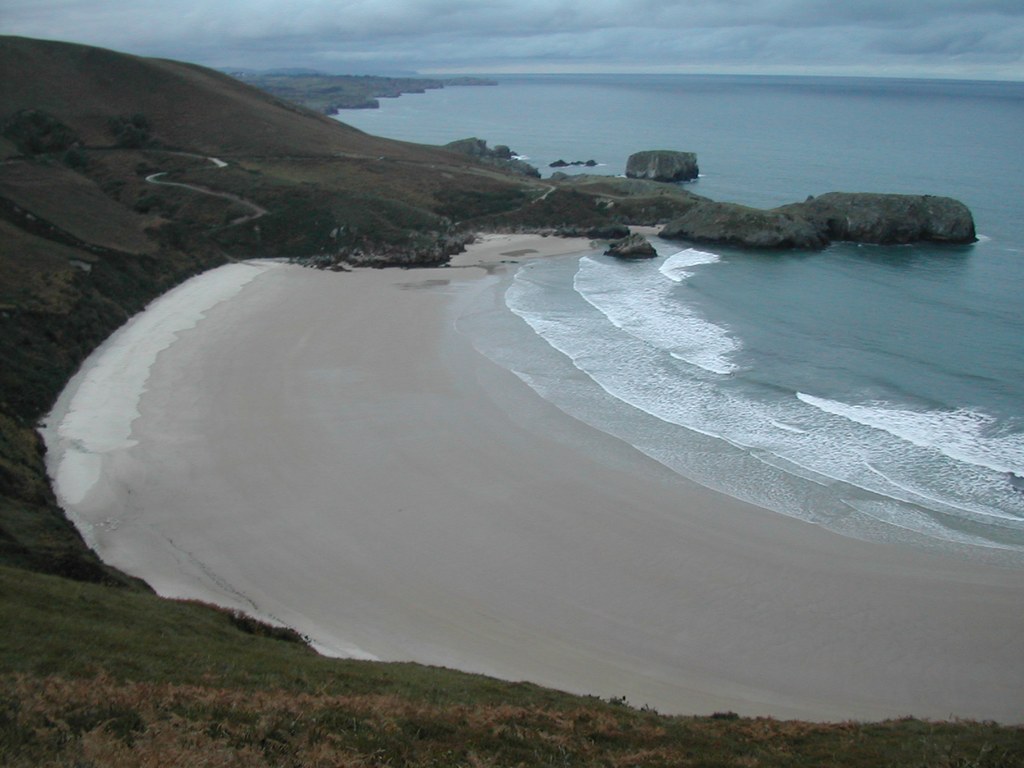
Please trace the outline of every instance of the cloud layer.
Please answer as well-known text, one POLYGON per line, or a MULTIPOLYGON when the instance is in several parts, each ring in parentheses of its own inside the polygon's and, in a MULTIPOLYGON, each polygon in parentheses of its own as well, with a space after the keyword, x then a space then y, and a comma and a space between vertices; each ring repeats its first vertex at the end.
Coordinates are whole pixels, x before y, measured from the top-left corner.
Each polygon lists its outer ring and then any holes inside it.
POLYGON ((853 2, 813 0, 447 0, 300 0, 290 3, 266 0, 165 0, 159 4, 137 0, 0 0, 1 33, 83 42, 141 54, 180 58, 215 66, 307 66, 332 71, 428 70, 501 71, 706 71, 858 73, 994 77, 1024 80, 1024 4, 1017 0, 864 0, 853 2))

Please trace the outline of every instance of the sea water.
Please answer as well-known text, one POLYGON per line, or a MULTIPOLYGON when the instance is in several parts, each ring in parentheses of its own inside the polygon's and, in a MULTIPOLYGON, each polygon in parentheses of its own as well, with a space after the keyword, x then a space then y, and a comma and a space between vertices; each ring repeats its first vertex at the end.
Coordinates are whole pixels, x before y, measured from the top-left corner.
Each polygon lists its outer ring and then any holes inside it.
POLYGON ((837 244, 821 252, 752 252, 655 240, 657 259, 625 264, 594 251, 574 258, 525 263, 503 290, 500 312, 468 326, 477 346, 570 414, 628 442, 677 472, 723 492, 852 536, 914 543, 1024 564, 1024 493, 1010 481, 1024 474, 1024 131, 1024 83, 822 78, 655 76, 501 77, 497 87, 450 88, 384 102, 380 111, 346 112, 339 118, 378 135, 438 144, 470 135, 509 145, 543 168, 556 159, 598 161, 597 173, 621 174, 630 152, 666 147, 697 152, 702 176, 687 187, 711 198, 767 207, 834 190, 941 194, 959 198, 973 210, 980 239, 972 246, 919 245, 892 247, 837 244))

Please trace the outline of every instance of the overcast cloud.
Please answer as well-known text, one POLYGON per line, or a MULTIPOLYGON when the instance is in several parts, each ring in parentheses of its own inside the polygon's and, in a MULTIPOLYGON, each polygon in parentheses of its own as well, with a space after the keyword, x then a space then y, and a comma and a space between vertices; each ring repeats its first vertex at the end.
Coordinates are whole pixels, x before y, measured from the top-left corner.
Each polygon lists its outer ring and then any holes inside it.
POLYGON ((605 0, 297 0, 288 2, 261 0, 0 0, 1 33, 88 43, 139 54, 169 57, 222 67, 311 67, 332 72, 424 71, 509 72, 719 72, 857 74, 1024 79, 1024 0, 605 0))

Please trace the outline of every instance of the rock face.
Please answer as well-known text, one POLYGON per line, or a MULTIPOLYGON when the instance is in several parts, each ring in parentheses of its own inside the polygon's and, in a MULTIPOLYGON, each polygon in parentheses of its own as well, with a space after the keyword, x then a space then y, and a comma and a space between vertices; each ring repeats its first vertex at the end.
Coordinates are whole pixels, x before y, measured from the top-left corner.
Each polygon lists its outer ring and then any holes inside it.
POLYGON ((643 259, 656 257, 657 253, 652 245, 641 234, 632 234, 624 238, 611 243, 605 253, 622 259, 643 259))
POLYGON ((620 240, 630 237, 630 232, 629 227, 624 224, 605 224, 607 225, 596 226, 588 228, 583 234, 591 240, 606 240, 613 241, 620 240))
POLYGON ((729 203, 709 202, 699 203, 681 217, 670 222, 660 231, 659 236, 666 239, 683 239, 699 242, 723 244, 749 248, 787 248, 808 249, 821 248, 828 244, 828 239, 809 222, 801 217, 777 210, 762 210, 729 203))
POLYGON ((955 243, 970 243, 976 240, 973 218, 968 208, 959 201, 944 197, 866 193, 845 193, 835 192, 770 210, 760 210, 729 203, 703 202, 665 226, 659 236, 668 239, 681 239, 751 248, 791 248, 810 249, 826 247, 833 240, 878 244, 902 244, 925 241, 955 243))
POLYGON ((686 181, 696 179, 699 173, 696 154, 691 152, 683 152, 668 150, 652 150, 631 154, 627 161, 626 172, 626 177, 666 182, 686 181))
POLYGON ((520 175, 540 178, 540 173, 536 168, 521 160, 516 159, 511 149, 505 145, 497 145, 493 149, 488 147, 486 141, 475 137, 471 137, 454 141, 444 145, 444 148, 453 151, 472 157, 484 163, 496 166, 520 175))
POLYGON ((879 244, 902 244, 923 241, 958 243, 970 243, 976 240, 975 226, 970 210, 960 201, 946 197, 889 194, 832 192, 778 209, 806 219, 829 239, 879 244))

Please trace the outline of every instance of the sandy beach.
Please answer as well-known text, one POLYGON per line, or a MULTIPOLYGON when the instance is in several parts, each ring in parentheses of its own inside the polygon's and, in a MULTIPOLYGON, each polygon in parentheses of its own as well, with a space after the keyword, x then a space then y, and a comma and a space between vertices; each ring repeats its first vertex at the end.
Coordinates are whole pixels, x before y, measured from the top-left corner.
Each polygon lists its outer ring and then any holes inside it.
POLYGON ((47 426, 51 473, 68 512, 105 560, 148 581, 160 594, 212 601, 293 626, 328 654, 387 660, 414 660, 651 706, 668 713, 735 712, 823 720, 919 716, 1024 721, 1024 572, 898 546, 858 541, 734 500, 687 481, 622 442, 570 418, 472 348, 458 329, 459 314, 496 289, 515 260, 579 252, 587 243, 532 236, 490 236, 443 269, 328 273, 287 265, 232 265, 183 286, 143 314, 164 313, 166 334, 126 328, 94 355, 64 393, 47 426), (99 402, 128 371, 134 382, 99 402))

